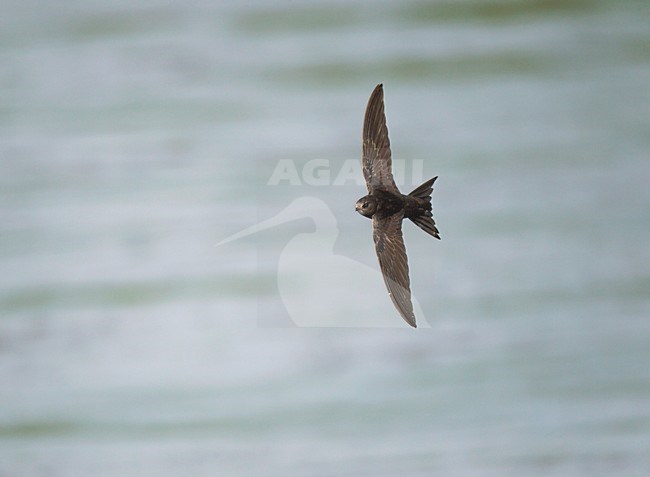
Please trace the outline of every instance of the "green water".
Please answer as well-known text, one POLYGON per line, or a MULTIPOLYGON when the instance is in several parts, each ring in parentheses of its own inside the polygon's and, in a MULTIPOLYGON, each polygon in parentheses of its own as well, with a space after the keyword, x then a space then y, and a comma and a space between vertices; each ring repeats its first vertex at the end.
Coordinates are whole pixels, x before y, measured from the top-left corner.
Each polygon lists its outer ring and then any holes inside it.
MULTIPOLYGON (((644 1, 464 1, 434 2, 182 2, 4 2, 0 36, 0 476, 414 475, 467 476, 645 476, 650 468, 650 98, 650 9, 644 1), (368 221, 354 213, 353 203, 366 192, 361 183, 310 185, 306 165, 313 159, 327 159, 332 179, 360 152, 361 120, 369 93, 383 81, 394 158, 405 160, 408 173, 420 161, 423 179, 437 175, 433 210, 443 238, 439 243, 405 223, 413 291, 422 307, 419 330, 296 326, 310 317, 291 315, 292 304, 339 319, 399 319, 380 286, 351 290, 337 262, 377 268, 368 221), (292 221, 216 248, 215 243, 285 209, 297 198, 321 200, 336 219, 334 249, 317 248, 315 217, 292 221), (268 185, 275 167, 284 158, 296 166, 299 184, 268 185), (303 249, 288 247, 296 237, 311 237, 303 249), (323 251, 315 269, 305 266, 323 251)), ((407 172, 403 190, 418 185, 407 172)))

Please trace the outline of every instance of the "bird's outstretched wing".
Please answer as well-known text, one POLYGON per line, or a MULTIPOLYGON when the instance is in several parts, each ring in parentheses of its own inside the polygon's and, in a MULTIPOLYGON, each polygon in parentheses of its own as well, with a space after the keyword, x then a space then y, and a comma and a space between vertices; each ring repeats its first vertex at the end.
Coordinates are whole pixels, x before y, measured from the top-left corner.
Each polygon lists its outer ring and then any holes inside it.
POLYGON ((373 217, 373 236, 382 274, 391 299, 400 314, 409 325, 416 327, 416 323, 411 298, 409 272, 406 252, 401 228, 403 216, 403 212, 386 217, 379 217, 376 213, 373 217))
POLYGON ((391 151, 384 109, 383 84, 378 84, 370 96, 365 114, 363 130, 363 172, 368 190, 371 194, 376 188, 399 194, 399 191, 395 184, 391 170, 392 168, 391 151))

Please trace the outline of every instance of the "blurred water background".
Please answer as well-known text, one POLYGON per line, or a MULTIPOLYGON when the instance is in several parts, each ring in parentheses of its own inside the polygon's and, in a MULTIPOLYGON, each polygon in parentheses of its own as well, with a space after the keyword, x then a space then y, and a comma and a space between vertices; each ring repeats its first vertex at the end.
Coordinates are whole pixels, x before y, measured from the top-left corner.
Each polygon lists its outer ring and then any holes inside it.
MULTIPOLYGON (((523 0, 219 2, 3 0, 0 31, 0 476, 432 475, 443 476, 647 476, 650 463, 650 3, 640 0, 523 0), (315 232, 312 219, 304 218, 217 248, 215 243, 284 209, 297 197, 316 197, 330 207, 339 227, 333 253, 377 268, 368 221, 354 213, 353 204, 365 192, 361 184, 306 185, 303 167, 312 159, 330 160, 332 176, 350 159, 359 158, 362 114, 370 91, 383 81, 394 156, 423 163, 422 179, 439 174, 433 207, 444 240, 436 242, 408 223, 405 228, 413 284, 431 329, 306 328, 293 325, 278 291, 277 272, 282 250, 296 234, 315 232), (267 185, 273 169, 285 158, 297 167, 300 184, 267 185)), ((400 320, 379 287, 331 297, 332 314, 365 300, 370 311, 400 320)))

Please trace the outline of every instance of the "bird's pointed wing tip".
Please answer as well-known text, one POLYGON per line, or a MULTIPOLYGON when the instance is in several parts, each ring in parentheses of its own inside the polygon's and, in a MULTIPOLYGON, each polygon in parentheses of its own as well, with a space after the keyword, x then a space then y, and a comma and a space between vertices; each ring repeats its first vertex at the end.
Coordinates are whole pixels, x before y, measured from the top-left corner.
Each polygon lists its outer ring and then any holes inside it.
MULTIPOLYGON (((417 328, 416 318, 414 313, 412 311, 402 308, 401 304, 395 303, 395 305, 399 314, 406 324, 413 328, 417 328)), ((393 297, 393 294, 389 292, 389 296, 393 297)))
POLYGON ((403 318, 405 323, 411 328, 417 328, 417 324, 415 320, 415 317, 407 318, 403 316, 401 317, 403 318))

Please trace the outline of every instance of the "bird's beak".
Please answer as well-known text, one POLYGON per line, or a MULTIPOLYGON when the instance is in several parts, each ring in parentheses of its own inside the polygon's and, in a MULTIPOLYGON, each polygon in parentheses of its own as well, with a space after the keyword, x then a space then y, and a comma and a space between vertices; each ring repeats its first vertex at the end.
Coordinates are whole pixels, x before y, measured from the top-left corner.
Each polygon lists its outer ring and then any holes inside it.
POLYGON ((276 216, 244 229, 222 240, 216 244, 217 247, 225 244, 257 233, 293 220, 282 217, 282 212, 276 216))
POLYGON ((314 204, 312 202, 304 203, 299 203, 299 200, 294 202, 274 216, 255 225, 249 227, 222 240, 215 245, 220 246, 225 244, 248 236, 292 221, 312 216, 313 212, 309 206, 314 204))

